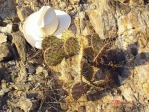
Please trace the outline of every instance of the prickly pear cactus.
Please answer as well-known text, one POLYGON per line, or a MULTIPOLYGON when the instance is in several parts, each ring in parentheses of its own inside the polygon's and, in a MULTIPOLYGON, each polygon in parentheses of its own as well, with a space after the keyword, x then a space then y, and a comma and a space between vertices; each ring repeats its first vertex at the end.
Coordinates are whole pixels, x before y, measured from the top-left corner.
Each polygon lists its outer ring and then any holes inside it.
POLYGON ((105 49, 108 49, 109 45, 108 43, 103 44, 103 42, 97 35, 87 36, 80 35, 79 37, 75 37, 71 31, 67 31, 62 34, 62 39, 59 39, 53 36, 45 38, 42 44, 43 49, 44 53, 44 59, 46 64, 54 71, 60 73, 59 77, 58 75, 59 80, 63 81, 63 85, 62 86, 70 95, 73 99, 79 99, 82 95, 83 94, 88 93, 89 90, 90 92, 90 87, 100 91, 105 89, 107 84, 111 81, 111 75, 110 71, 106 68, 100 66, 100 63, 105 60, 101 58, 105 52, 105 49), (83 88, 78 96, 75 95, 78 94, 77 88, 83 88))
POLYGON ((64 49, 66 54, 69 56, 76 55, 79 51, 80 48, 79 43, 77 39, 73 37, 69 37, 71 38, 68 38, 64 45, 64 49))
POLYGON ((52 37, 48 37, 43 40, 43 44, 42 45, 44 52, 44 59, 47 65, 52 66, 54 66, 60 63, 65 56, 65 53, 63 47, 64 42, 57 38, 53 36, 52 37))
POLYGON ((74 37, 73 33, 69 31, 65 32, 64 33, 62 36, 62 39, 60 39, 56 37, 52 36, 48 37, 45 38, 42 43, 42 47, 44 52, 44 59, 47 65, 51 66, 55 66, 59 64, 63 59, 77 54, 79 53, 79 50, 80 48, 78 40, 75 38, 74 37))

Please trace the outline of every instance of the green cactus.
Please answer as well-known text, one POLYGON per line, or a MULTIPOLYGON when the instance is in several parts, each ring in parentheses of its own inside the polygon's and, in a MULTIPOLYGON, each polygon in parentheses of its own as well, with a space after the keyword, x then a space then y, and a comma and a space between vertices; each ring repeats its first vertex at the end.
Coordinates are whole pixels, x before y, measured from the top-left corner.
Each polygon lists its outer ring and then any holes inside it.
POLYGON ((65 56, 65 53, 62 47, 63 46, 57 46, 55 47, 51 47, 50 49, 50 47, 45 50, 44 54, 44 58, 47 65, 51 66, 55 66, 60 63, 61 63, 61 62, 65 56))
POLYGON ((71 37, 67 39, 64 45, 64 49, 66 54, 69 56, 71 56, 79 53, 80 46, 78 40, 76 39, 77 38, 71 37))
POLYGON ((64 42, 60 39, 54 36, 48 36, 50 37, 45 37, 43 41, 42 42, 42 49, 44 50, 50 47, 55 47, 53 46, 57 47, 55 46, 60 46, 64 44, 64 42))
POLYGON ((65 54, 63 46, 64 42, 60 39, 56 38, 58 37, 50 36, 52 37, 47 37, 43 40, 42 45, 42 46, 44 53, 44 59, 47 65, 51 66, 55 66, 61 62, 65 56, 65 54))
POLYGON ((67 31, 62 34, 62 39, 60 39, 54 36, 47 37, 43 40, 42 44, 42 48, 44 52, 44 59, 47 65, 51 66, 55 66, 60 63, 63 59, 64 58, 70 58, 70 57, 79 53, 79 49, 80 49, 79 43, 77 39, 77 37, 76 39, 71 31, 67 31))

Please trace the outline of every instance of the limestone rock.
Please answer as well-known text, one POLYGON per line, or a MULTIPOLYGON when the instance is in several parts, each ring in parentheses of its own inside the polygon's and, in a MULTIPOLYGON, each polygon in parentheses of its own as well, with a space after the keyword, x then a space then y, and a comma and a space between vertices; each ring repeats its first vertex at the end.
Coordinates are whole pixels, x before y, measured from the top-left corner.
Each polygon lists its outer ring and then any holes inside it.
POLYGON ((40 66, 36 68, 36 74, 39 74, 43 72, 43 67, 40 66))
MULTIPOLYGON (((148 72, 149 74, 148 66, 149 68, 149 64, 145 64, 147 65, 142 65, 138 67, 136 67, 135 72, 137 74, 138 78, 135 79, 139 81, 137 82, 136 86, 144 89, 140 90, 145 92, 142 92, 142 94, 143 94, 147 97, 149 98, 149 82, 148 81, 149 77, 148 72)), ((148 60, 141 60, 139 61, 135 60, 138 61, 134 63, 142 64, 148 60)))
POLYGON ((85 111, 89 112, 108 111, 126 111, 130 112, 135 111, 148 112, 149 108, 148 104, 149 94, 149 41, 149 0, 4 0, 0 0, 0 25, 3 33, 1 33, 5 38, 1 40, 2 44, 0 44, 0 57, 2 52, 7 52, 7 49, 3 50, 1 46, 7 41, 7 34, 8 36, 8 42, 11 42, 17 50, 21 60, 9 60, 9 62, 5 62, 1 61, 0 66, 0 111, 10 111, 14 112, 31 111, 48 111, 53 112, 58 111, 77 112, 85 111), (20 30, 22 30, 21 24, 23 21, 29 14, 38 9, 44 5, 49 5, 53 7, 67 12, 71 15, 72 19, 71 26, 69 30, 73 30, 74 33, 68 33, 64 35, 64 38, 60 39, 53 37, 49 39, 45 38, 43 45, 43 51, 27 47, 23 35, 19 32, 12 33, 12 42, 9 38, 11 33, 15 31, 9 30, 6 25, 9 24, 15 23, 20 25, 20 30), (14 20, 12 19, 17 13, 21 21, 14 20), (15 9, 15 5, 11 1, 16 1, 16 5, 18 6, 17 12, 13 13, 15 9), (44 59, 45 63, 39 62, 43 59, 42 55, 44 55, 44 59), (61 103, 61 110, 58 110, 61 103), (50 102, 58 102, 59 104, 50 102), (40 104, 36 103, 37 100, 40 104), (119 81, 117 78, 118 74, 119 81))
POLYGON ((17 28, 15 24, 7 24, 6 26, 2 27, 0 25, 0 32, 5 33, 11 33, 17 30, 17 28))
POLYGON ((6 42, 7 40, 7 36, 2 33, 0 33, 0 44, 6 42))
POLYGON ((121 88, 122 92, 122 94, 127 101, 132 102, 134 100, 133 95, 133 90, 132 92, 131 88, 126 87, 122 86, 121 88))
POLYGON ((13 38, 12 43, 16 46, 18 54, 19 54, 21 60, 24 61, 26 60, 26 42, 25 38, 24 38, 22 33, 21 32, 17 32, 12 34, 13 38))
POLYGON ((101 7, 101 9, 95 10, 88 10, 87 13, 89 17, 91 23, 94 28, 94 29, 101 39, 112 38, 116 37, 117 35, 117 30, 118 32, 117 25, 115 15, 111 10, 111 13, 108 13, 110 12, 104 9, 105 8, 107 7, 102 8, 104 7, 101 7))
POLYGON ((9 87, 8 89, 7 84, 5 80, 3 80, 2 79, 1 84, 0 96, 2 96, 7 92, 9 91, 9 87))
POLYGON ((78 4, 80 1, 81 0, 69 0, 71 4, 78 4))
POLYGON ((149 99, 149 82, 148 82, 144 84, 143 83, 143 87, 144 91, 148 97, 149 99))
POLYGON ((136 32, 140 32, 144 34, 146 34, 144 33, 148 34, 148 30, 147 31, 146 33, 145 30, 145 29, 149 29, 148 28, 148 24, 149 20, 147 17, 148 13, 145 12, 149 11, 144 8, 143 7, 141 11, 138 7, 138 9, 135 9, 131 10, 131 11, 128 15, 124 15, 119 18, 118 21, 118 25, 119 29, 118 34, 120 35, 124 34, 123 35, 128 32, 128 34, 129 36, 131 32, 134 33, 134 36, 137 34, 135 34, 136 32), (140 18, 143 17, 145 18, 140 18), (134 19, 137 18, 139 19, 134 19), (138 13, 139 12, 141 13, 138 13))
POLYGON ((86 35, 91 35, 95 33, 93 26, 91 25, 91 21, 89 20, 87 15, 86 12, 82 12, 84 11, 80 12, 79 13, 78 18, 75 18, 74 22, 77 28, 77 35, 81 34, 86 35))
POLYGON ((17 83, 15 84, 11 84, 11 87, 15 89, 16 90, 29 90, 30 85, 29 84, 25 84, 17 83))
MULTIPOLYGON (((17 103, 11 104, 13 107, 16 107, 21 109, 25 111, 26 112, 27 112, 34 109, 35 108, 34 105, 30 99, 24 98, 20 98, 20 99, 17 103)), ((37 106, 37 105, 36 104, 36 106, 37 106)))
POLYGON ((1 47, 0 54, 0 61, 4 61, 8 59, 12 58, 12 54, 10 50, 10 49, 7 44, 0 44, 0 49, 1 47))

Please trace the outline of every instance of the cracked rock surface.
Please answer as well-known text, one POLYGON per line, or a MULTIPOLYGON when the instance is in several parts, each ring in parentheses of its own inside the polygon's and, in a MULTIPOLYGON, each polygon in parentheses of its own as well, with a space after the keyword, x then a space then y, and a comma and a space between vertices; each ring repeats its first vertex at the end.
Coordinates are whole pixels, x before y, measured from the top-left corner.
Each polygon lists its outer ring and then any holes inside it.
POLYGON ((148 112, 149 108, 149 42, 149 0, 31 0, 0 0, 0 112, 82 112, 96 112, 103 111, 110 112, 108 111, 121 112, 148 112), (43 42, 43 50, 39 50, 31 47, 26 41, 22 32, 22 25, 27 16, 40 9, 44 5, 49 5, 56 9, 62 10, 68 13, 72 18, 72 22, 67 32, 63 32, 63 39, 58 39, 54 37, 48 38, 47 36, 43 42))

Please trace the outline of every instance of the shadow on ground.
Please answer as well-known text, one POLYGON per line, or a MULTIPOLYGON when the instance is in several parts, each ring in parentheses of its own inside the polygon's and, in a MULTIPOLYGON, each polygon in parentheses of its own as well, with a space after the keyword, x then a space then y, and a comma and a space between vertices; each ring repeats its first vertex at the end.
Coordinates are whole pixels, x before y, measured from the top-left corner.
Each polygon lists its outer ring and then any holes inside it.
POLYGON ((102 60, 104 60, 104 63, 96 63, 96 65, 95 66, 100 68, 104 71, 110 70, 110 72, 112 80, 108 85, 105 90, 96 92, 95 94, 88 95, 88 100, 91 101, 96 101, 102 98, 108 94, 113 92, 113 89, 117 89, 119 95, 120 93, 121 95, 121 91, 117 88, 122 85, 125 80, 129 78, 132 73, 131 73, 134 69, 135 67, 143 65, 145 62, 149 62, 149 59, 147 58, 149 55, 149 53, 147 52, 138 53, 138 51, 139 47, 137 43, 133 43, 129 45, 127 50, 122 50, 118 48, 114 49, 108 51, 105 58, 101 56, 102 60), (119 76, 122 77, 122 80, 121 80, 118 78, 119 76), (141 61, 141 59, 145 59, 147 61, 141 61), (140 57, 136 59, 137 56, 141 56, 140 57), (137 64, 136 62, 137 59, 137 64))

